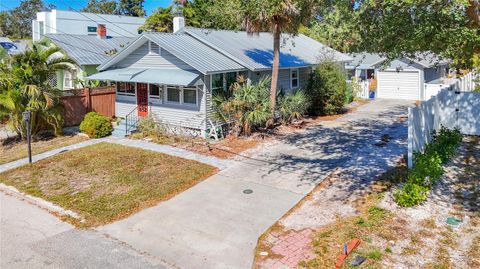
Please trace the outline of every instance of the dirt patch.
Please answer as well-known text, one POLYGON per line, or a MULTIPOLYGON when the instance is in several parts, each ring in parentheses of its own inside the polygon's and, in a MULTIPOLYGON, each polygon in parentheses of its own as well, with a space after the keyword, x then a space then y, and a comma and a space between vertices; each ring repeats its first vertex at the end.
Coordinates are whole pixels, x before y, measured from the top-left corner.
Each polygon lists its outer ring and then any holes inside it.
MULTIPOLYGON (((294 267, 305 268, 332 268, 344 244, 355 238, 361 238, 361 244, 348 258, 343 268, 351 268, 350 262, 359 254, 367 259, 359 268, 480 268, 480 216, 479 183, 477 179, 480 174, 480 146, 478 138, 466 137, 458 154, 446 167, 444 175, 423 205, 413 208, 400 208, 394 202, 392 196, 392 187, 405 180, 408 172, 403 162, 396 168, 382 175, 375 181, 369 185, 368 190, 354 200, 345 198, 340 189, 335 189, 341 181, 334 177, 323 188, 314 190, 306 199, 308 203, 303 202, 288 214, 301 219, 302 214, 314 214, 315 217, 302 218, 307 221, 307 225, 293 222, 291 217, 283 217, 278 224, 283 229, 266 233, 258 243, 266 252, 272 252, 278 243, 272 243, 272 239, 279 238, 280 234, 292 233, 291 227, 310 227, 314 231, 307 253, 314 252, 316 256, 301 261, 294 267), (336 198, 344 202, 337 204, 325 195, 329 192, 335 192, 336 198), (337 215, 330 215, 331 211, 338 212, 337 215), (350 212, 342 216, 341 212, 350 212), (324 197, 317 202, 317 197, 324 197)), ((287 255, 257 256, 255 262, 255 268, 270 268, 278 262, 283 260, 288 264, 288 254, 287 255)), ((303 246, 300 251, 305 251, 303 246)))
MULTIPOLYGON (((36 140, 32 142, 32 155, 38 154, 58 148, 82 142, 88 140, 88 138, 84 136, 80 135, 65 135, 57 137, 53 136, 46 136, 36 140)), ((2 141, 1 140, 0 151, 0 164, 11 162, 20 159, 28 157, 28 151, 26 142, 16 139, 7 139, 2 141)))
POLYGON ((216 172, 216 168, 205 164, 168 155, 140 149, 106 143, 100 143, 95 145, 64 153, 0 174, 0 182, 10 185, 25 193, 50 201, 66 209, 73 211, 83 218, 82 222, 71 220, 73 224, 82 227, 91 227, 105 224, 128 216, 144 208, 152 206, 161 201, 166 200, 196 184, 216 172))

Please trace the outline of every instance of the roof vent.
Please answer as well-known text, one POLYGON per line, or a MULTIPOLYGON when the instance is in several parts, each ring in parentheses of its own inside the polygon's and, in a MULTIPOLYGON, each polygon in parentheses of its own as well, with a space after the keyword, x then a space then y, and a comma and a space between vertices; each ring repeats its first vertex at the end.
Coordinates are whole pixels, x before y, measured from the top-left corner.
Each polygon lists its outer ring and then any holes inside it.
POLYGON ((173 20, 173 33, 175 33, 179 31, 180 30, 185 27, 185 19, 181 10, 175 12, 173 20))

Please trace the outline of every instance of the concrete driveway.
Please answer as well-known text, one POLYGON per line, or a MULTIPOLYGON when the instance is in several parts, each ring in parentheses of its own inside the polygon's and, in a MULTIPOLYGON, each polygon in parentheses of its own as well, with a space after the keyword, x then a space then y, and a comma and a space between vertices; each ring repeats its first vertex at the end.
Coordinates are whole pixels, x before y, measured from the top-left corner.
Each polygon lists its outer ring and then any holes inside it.
POLYGON ((390 143, 396 145, 396 150, 372 160, 377 164, 391 165, 391 161, 406 152, 406 142, 407 132, 406 123, 399 121, 400 116, 406 116, 410 102, 379 100, 360 107, 357 111, 338 120, 313 127, 305 132, 263 146, 248 158, 240 158, 235 164, 166 202, 140 212, 124 220, 98 228, 97 230, 126 243, 136 249, 160 258, 173 267, 184 268, 251 268, 254 250, 259 236, 317 185, 327 175, 335 169, 343 166, 355 159, 370 158, 369 153, 373 144, 379 143, 382 136, 388 136, 390 143))

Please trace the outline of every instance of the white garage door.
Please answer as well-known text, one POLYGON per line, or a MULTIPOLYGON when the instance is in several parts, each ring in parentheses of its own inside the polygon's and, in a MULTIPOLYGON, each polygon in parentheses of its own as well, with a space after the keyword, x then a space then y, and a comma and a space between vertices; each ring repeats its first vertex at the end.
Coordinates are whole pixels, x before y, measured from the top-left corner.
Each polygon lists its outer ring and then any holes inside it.
POLYGON ((377 75, 377 98, 393 99, 416 100, 420 100, 419 72, 399 71, 401 72, 391 71, 380 71, 377 75))

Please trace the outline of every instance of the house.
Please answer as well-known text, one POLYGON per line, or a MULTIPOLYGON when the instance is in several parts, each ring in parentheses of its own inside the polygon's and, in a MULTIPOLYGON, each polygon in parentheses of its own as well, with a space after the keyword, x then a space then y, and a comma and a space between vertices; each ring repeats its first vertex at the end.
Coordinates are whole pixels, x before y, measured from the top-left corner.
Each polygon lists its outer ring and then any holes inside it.
POLYGON ((63 70, 57 71, 56 77, 49 78, 51 83, 61 90, 67 90, 82 86, 76 84, 77 79, 81 81, 86 77, 97 72, 97 67, 101 64, 106 61, 132 41, 135 37, 116 37, 107 35, 107 30, 105 25, 100 24, 96 26, 97 31, 96 35, 59 34, 51 33, 46 34, 42 39, 52 43, 61 48, 64 54, 75 61, 75 65, 69 70, 63 70))
MULTIPOLYGON (((133 41, 121 51, 98 67, 99 73, 89 76, 89 79, 112 81, 116 83, 117 91, 116 116, 128 120, 131 115, 135 117, 145 117, 149 115, 164 123, 190 133, 203 134, 212 127, 214 120, 214 110, 211 98, 219 91, 226 91, 239 75, 243 75, 251 83, 271 74, 273 55, 273 39, 271 33, 263 33, 252 35, 239 31, 210 30, 184 27, 184 17, 175 17, 174 22, 174 33, 144 33, 133 41)), ((306 87, 311 70, 318 62, 321 56, 327 54, 342 65, 351 58, 303 35, 293 36, 283 34, 280 61, 279 88, 289 91, 306 87)))
POLYGON ((427 52, 423 53, 418 53, 415 58, 400 58, 389 61, 380 54, 366 53, 361 53, 349 54, 354 59, 347 63, 345 67, 349 78, 357 77, 362 81, 371 81, 376 83, 376 92, 375 97, 385 99, 424 100, 430 98, 429 94, 425 94, 425 84, 440 84, 447 77, 449 61, 441 58, 432 53, 427 52))
POLYGON ((138 35, 138 28, 145 23, 145 18, 125 16, 116 15, 98 14, 73 11, 58 10, 54 9, 50 11, 40 12, 36 13, 36 20, 32 20, 32 37, 33 41, 37 41, 47 34, 60 34, 83 35, 91 35, 95 36, 97 33, 97 26, 100 24, 104 25, 109 31, 109 35, 113 37, 134 37, 138 35))

